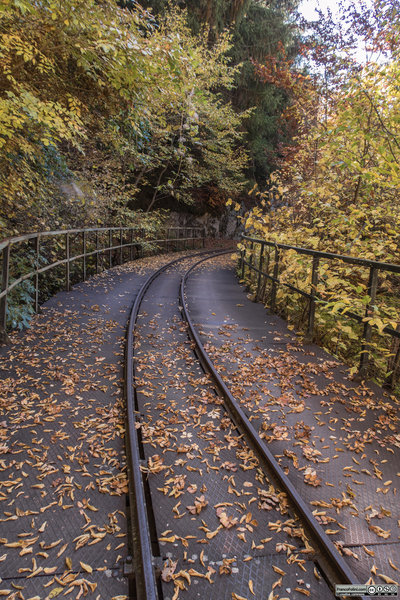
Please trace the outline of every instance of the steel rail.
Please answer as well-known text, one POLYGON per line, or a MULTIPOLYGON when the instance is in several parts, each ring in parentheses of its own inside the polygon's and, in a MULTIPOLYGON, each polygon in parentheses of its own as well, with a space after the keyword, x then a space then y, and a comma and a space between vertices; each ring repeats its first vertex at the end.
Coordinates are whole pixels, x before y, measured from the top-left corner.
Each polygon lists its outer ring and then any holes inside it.
POLYGON ((137 402, 135 382, 134 353, 134 331, 142 301, 150 285, 159 275, 178 262, 206 254, 219 255, 222 250, 208 250, 175 259, 163 266, 148 277, 141 287, 133 303, 126 332, 124 391, 126 406, 126 418, 127 424, 126 433, 127 460, 129 479, 129 489, 132 544, 132 549, 137 551, 133 553, 133 561, 137 598, 145 600, 159 600, 156 581, 152 549, 143 478, 140 466, 140 458, 139 441, 136 427, 136 423, 140 422, 140 416, 137 410, 137 402))
POLYGON ((287 495, 300 518, 305 526, 306 532, 310 537, 310 541, 319 551, 315 559, 330 586, 334 589, 335 584, 359 584, 353 572, 316 519, 306 502, 302 498, 271 452, 261 438, 218 372, 203 345, 190 316, 186 300, 185 288, 188 277, 197 266, 211 258, 206 257, 196 263, 182 277, 180 289, 180 300, 182 308, 182 313, 188 325, 190 337, 195 344, 197 355, 203 367, 212 377, 216 386, 224 400, 228 410, 239 430, 244 433, 251 446, 255 451, 261 461, 267 468, 268 472, 279 486, 287 495))

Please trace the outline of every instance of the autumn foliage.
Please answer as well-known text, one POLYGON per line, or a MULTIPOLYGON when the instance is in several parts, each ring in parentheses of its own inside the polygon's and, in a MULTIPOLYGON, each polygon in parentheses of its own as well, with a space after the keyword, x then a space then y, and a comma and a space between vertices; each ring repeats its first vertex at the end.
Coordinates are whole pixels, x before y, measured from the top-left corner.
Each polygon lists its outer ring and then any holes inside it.
POLYGON ((247 114, 234 112, 229 103, 222 99, 220 92, 232 86, 236 70, 228 65, 229 34, 223 33, 210 48, 206 27, 195 36, 187 26, 185 12, 173 8, 157 21, 135 2, 122 9, 112 0, 67 0, 61 3, 50 0, 38 3, 27 0, 1 0, 0 6, 0 168, 1 223, 3 235, 27 231, 27 216, 30 231, 71 225, 120 224, 131 221, 134 208, 157 208, 160 197, 172 197, 178 202, 190 202, 192 189, 215 186, 225 196, 239 193, 244 183, 243 170, 246 164, 246 152, 241 145, 241 123, 247 114), (152 190, 139 205, 135 200, 142 189, 152 190), (78 191, 69 189, 71 182, 77 184, 78 191))
MULTIPOLYGON (((354 6, 341 16, 346 29, 335 29, 331 23, 317 22, 315 36, 303 50, 314 70, 287 60, 283 49, 279 58, 272 57, 255 67, 261 78, 285 89, 290 97, 290 105, 281 118, 294 122, 294 134, 291 144, 285 147, 279 169, 272 176, 264 193, 252 192, 256 205, 246 220, 246 230, 273 241, 384 262, 399 263, 400 191, 400 98, 399 89, 400 73, 399 50, 394 42, 400 34, 399 14, 391 3, 382 1, 375 3, 368 13, 357 11, 354 6), (365 59, 358 63, 353 54, 355 30, 366 47, 365 59)), ((328 262, 324 265, 324 286, 318 290, 328 302, 329 311, 320 311, 320 340, 331 350, 352 362, 360 350, 357 341, 361 332, 345 320, 336 317, 352 308, 362 315, 368 300, 368 273, 366 269, 356 272, 345 265, 328 262)), ((385 326, 399 327, 399 277, 382 274, 379 281, 378 300, 371 318, 381 333, 385 326)), ((290 254, 283 259, 282 280, 295 281, 306 291, 310 285, 310 262, 290 254)), ((282 310, 298 324, 304 315, 301 298, 284 289, 279 289, 282 310)), ((396 356, 398 343, 374 336, 375 363, 381 365, 396 356)))

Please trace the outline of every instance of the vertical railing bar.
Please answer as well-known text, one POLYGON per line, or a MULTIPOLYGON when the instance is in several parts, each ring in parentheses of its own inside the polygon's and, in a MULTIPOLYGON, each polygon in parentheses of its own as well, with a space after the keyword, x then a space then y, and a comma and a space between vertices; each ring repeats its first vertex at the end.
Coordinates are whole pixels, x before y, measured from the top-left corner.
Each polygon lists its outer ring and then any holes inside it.
POLYGON ((308 322, 306 335, 304 340, 308 343, 311 343, 314 339, 315 316, 316 302, 316 294, 318 282, 318 278, 319 258, 317 255, 314 255, 312 265, 311 288, 310 294, 309 305, 308 322))
POLYGON ((40 255, 40 234, 39 232, 35 238, 35 272, 36 270, 35 277, 35 295, 34 308, 36 314, 39 307, 39 272, 38 274, 40 255))
POLYGON ((257 282, 256 300, 259 300, 260 296, 261 279, 262 275, 261 272, 262 272, 264 257, 265 244, 261 243, 260 253, 259 266, 259 270, 257 282))
MULTIPOLYGON (((270 246, 267 246, 267 251, 266 256, 264 259, 265 269, 265 273, 269 274, 270 253, 270 246)), ((268 279, 266 276, 263 276, 262 290, 261 294, 264 301, 265 300, 266 292, 266 287, 268 279)))
MULTIPOLYGON (((8 292, 0 299, 0 343, 7 343, 8 338, 7 335, 7 312, 8 292)), ((3 292, 8 289, 9 275, 9 270, 10 254, 11 244, 9 243, 3 248, 2 255, 2 280, 1 291, 3 292)))
MULTIPOLYGON (((387 375, 384 382, 383 387, 387 388, 394 389, 397 379, 397 372, 399 368, 400 360, 400 340, 396 340, 398 341, 398 345, 396 353, 394 356, 389 369, 391 371, 389 375, 387 375)), ((397 331, 400 331, 400 323, 397 327, 397 331)))
MULTIPOLYGON (((363 333, 361 339, 362 340, 361 349, 360 362, 358 371, 358 375, 360 378, 364 378, 367 372, 370 359, 370 344, 372 336, 372 327, 367 320, 364 324, 363 333)), ((372 308, 375 304, 376 300, 378 281, 378 269, 375 267, 370 267, 368 286, 368 295, 370 298, 365 310, 365 318, 370 317, 372 308)))
POLYGON ((138 232, 138 238, 139 242, 138 247, 138 252, 137 256, 140 258, 144 257, 143 256, 143 229, 140 229, 138 232))
POLYGON ((86 281, 86 240, 86 230, 83 230, 83 241, 82 239, 83 245, 83 281, 86 281))
POLYGON ((254 243, 252 240, 250 243, 250 248, 249 267, 249 284, 250 286, 252 282, 253 272, 253 268, 252 270, 254 255, 254 243))
POLYGON ((99 233, 97 229, 96 229, 95 233, 95 237, 96 255, 96 274, 100 273, 99 272, 99 233))
POLYGON ((112 230, 110 227, 109 232, 109 268, 112 268, 112 248, 112 230))
POLYGON ((70 234, 71 233, 67 232, 65 238, 65 247, 66 269, 65 276, 66 280, 65 283, 65 287, 66 291, 70 291, 70 234))
POLYGON ((276 300, 278 280, 279 270, 279 262, 280 254, 278 246, 275 246, 275 259, 273 271, 273 277, 271 293, 271 300, 270 307, 272 311, 275 311, 276 305, 276 300))
POLYGON ((243 240, 243 244, 244 248, 241 251, 241 280, 244 281, 245 271, 245 267, 246 249, 245 243, 243 240))
POLYGON ((123 243, 123 231, 121 227, 120 230, 120 265, 124 264, 123 263, 123 247, 122 249, 123 243))

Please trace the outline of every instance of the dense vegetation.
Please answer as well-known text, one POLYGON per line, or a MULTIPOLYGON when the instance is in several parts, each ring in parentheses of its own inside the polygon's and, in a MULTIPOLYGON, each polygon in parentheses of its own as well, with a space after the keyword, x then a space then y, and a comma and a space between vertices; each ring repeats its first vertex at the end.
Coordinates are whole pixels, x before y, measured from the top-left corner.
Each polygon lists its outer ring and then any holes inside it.
POLYGON ((175 3, 157 2, 142 5, 130 0, 70 0, 60 1, 2 0, 0 4, 0 184, 2 236, 29 230, 91 224, 123 224, 140 218, 141 224, 151 223, 150 210, 194 204, 201 210, 221 210, 229 196, 240 197, 249 176, 262 177, 270 171, 277 142, 276 120, 286 99, 285 94, 256 78, 250 58, 263 59, 279 42, 293 46, 291 26, 285 24, 287 7, 273 8, 262 1, 228 2, 223 1, 175 3), (151 4, 154 14, 145 9, 151 4), (253 35, 254 48, 248 44, 253 35))
MULTIPOLYGON (((400 17, 398 3, 387 0, 377 0, 372 6, 349 4, 339 17, 339 25, 334 26, 331 18, 319 20, 315 25, 311 43, 304 47, 305 56, 316 68, 313 76, 299 71, 283 50, 280 57, 257 63, 257 71, 261 79, 284 89, 291 99, 283 117, 293 123, 295 134, 291 144, 287 145, 278 169, 271 176, 267 193, 253 190, 256 206, 247 217, 247 230, 275 241, 369 259, 396 263, 400 263, 400 205, 399 201, 400 181, 400 103, 399 86, 400 74, 399 49, 400 17), (366 53, 361 60, 354 60, 355 41, 366 53)), ((359 357, 360 347, 357 341, 362 329, 343 317, 350 308, 363 316, 368 302, 368 270, 351 268, 339 261, 324 261, 318 292, 328 305, 319 307, 319 338, 330 350, 356 364, 359 357)), ((399 361, 399 343, 379 334, 387 326, 400 329, 399 310, 400 277, 383 273, 379 278, 377 302, 365 319, 376 327, 372 342, 375 358, 375 367, 389 368, 399 361)), ((286 252, 282 267, 281 278, 307 291, 310 287, 310 261, 286 252)), ((298 325, 304 315, 304 304, 299 296, 282 287, 279 291, 282 311, 298 325)))
MULTIPOLYGON (((310 28, 300 27, 295 0, 180 0, 144 0, 141 5, 134 0, 0 0, 0 215, 1 237, 21 232, 70 226, 135 224, 154 232, 163 221, 163 209, 221 213, 233 200, 242 215, 247 231, 276 241, 389 262, 399 263, 400 115, 400 14, 397 0, 354 1, 345 4, 338 19, 321 16, 310 28), (362 60, 354 51, 364 48, 362 60)), ((324 263, 317 293, 329 304, 318 307, 318 338, 328 349, 354 363, 358 361, 360 328, 336 317, 352 309, 363 315, 369 301, 367 269, 355 273, 339 263, 324 263)), ((399 277, 380 276, 377 303, 366 317, 379 333, 387 326, 399 329, 399 277)), ((283 257, 280 277, 308 290, 310 286, 310 265, 287 254, 283 257)), ((399 344, 375 333, 372 340, 376 366, 399 362, 399 344)), ((305 312, 301 298, 281 287, 278 298, 282 312, 301 328, 305 312)))

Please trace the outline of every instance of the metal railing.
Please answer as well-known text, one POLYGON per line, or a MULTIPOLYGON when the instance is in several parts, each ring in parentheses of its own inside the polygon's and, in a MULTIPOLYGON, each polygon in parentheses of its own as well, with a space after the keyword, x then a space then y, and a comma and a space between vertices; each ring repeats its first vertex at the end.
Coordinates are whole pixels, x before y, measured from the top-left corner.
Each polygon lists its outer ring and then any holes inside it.
POLYGON ((0 343, 7 341, 7 307, 10 293, 28 280, 33 283, 31 300, 34 312, 38 311, 40 302, 39 297, 41 276, 56 268, 64 267, 64 290, 69 291, 71 287, 71 265, 79 260, 81 264, 79 281, 87 280, 89 263, 92 271, 96 274, 103 270, 140 256, 150 249, 158 251, 163 247, 167 252, 171 249, 195 247, 199 243, 202 248, 205 244, 205 227, 167 227, 163 239, 149 239, 144 232, 136 227, 107 227, 36 232, 0 240, 1 263, 0 314, 0 343))
MULTIPOLYGON (((250 282, 256 285, 256 299, 259 299, 262 285, 267 279, 272 283, 267 304, 272 311, 276 311, 278 285, 282 285, 299 294, 308 300, 308 312, 305 339, 308 343, 313 341, 315 335, 316 305, 333 304, 317 295, 317 289, 320 279, 319 275, 320 259, 340 261, 352 265, 362 266, 369 270, 367 290, 368 301, 364 310, 364 316, 347 309, 341 314, 363 325, 361 337, 361 348, 358 374, 361 379, 366 376, 370 362, 371 344, 373 330, 378 327, 370 322, 373 315, 377 297, 379 273, 383 272, 400 275, 400 265, 370 260, 283 244, 251 237, 242 234, 242 238, 245 248, 240 252, 239 265, 242 279, 245 280, 245 267, 248 267, 250 274, 250 282), (301 255, 307 255, 312 257, 310 288, 308 292, 290 283, 283 281, 279 279, 282 253, 289 250, 301 255), (270 252, 265 256, 265 247, 273 250, 273 257, 271 262, 270 252), (252 273, 256 273, 256 282, 252 281, 252 273), (258 253, 258 265, 255 264, 255 257, 258 253), (255 247, 259 245, 259 251, 255 253, 255 247)), ((400 360, 400 343, 398 343, 396 352, 390 359, 390 368, 385 380, 385 386, 393 388, 395 383, 396 375, 400 360)), ((400 326, 395 329, 386 325, 381 332, 390 335, 394 339, 400 340, 400 326)))

